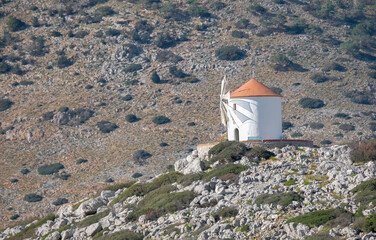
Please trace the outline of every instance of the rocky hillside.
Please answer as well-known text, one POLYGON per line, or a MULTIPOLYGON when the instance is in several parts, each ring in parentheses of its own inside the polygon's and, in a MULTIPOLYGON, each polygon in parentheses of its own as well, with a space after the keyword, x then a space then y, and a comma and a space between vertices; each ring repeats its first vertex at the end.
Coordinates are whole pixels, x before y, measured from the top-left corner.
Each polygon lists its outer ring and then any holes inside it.
POLYGON ((63 204, 56 213, 23 226, 9 228, 0 233, 0 239, 84 239, 276 239, 372 239, 376 237, 376 226, 374 220, 376 216, 375 197, 376 163, 372 162, 361 164, 353 164, 348 146, 332 146, 328 148, 304 148, 286 147, 269 151, 256 147, 246 150, 245 154, 224 158, 224 153, 245 147, 241 144, 231 142, 218 144, 211 152, 210 161, 197 155, 197 151, 175 163, 176 170, 184 170, 185 174, 174 171, 158 176, 146 182, 131 182, 121 185, 115 185, 92 198, 83 200, 74 204, 63 204), (266 154, 273 157, 268 160, 261 158, 266 154), (222 158, 218 163, 217 158, 222 158))
POLYGON ((62 0, 40 1, 2 0, 0 11, 0 180, 0 221, 2 226, 34 216, 41 216, 57 209, 54 202, 62 198, 72 202, 95 194, 109 184, 139 177, 147 179, 165 171, 166 167, 194 148, 197 143, 218 141, 225 130, 220 126, 218 100, 220 81, 225 73, 230 81, 230 90, 234 90, 253 77, 283 95, 284 135, 288 138, 312 138, 317 145, 328 145, 373 137, 376 129, 374 106, 376 69, 375 60, 375 0, 306 1, 302 0, 232 1, 228 0, 214 1, 189 0, 184 1, 136 0, 62 0), (41 196, 29 203, 29 193, 41 196))

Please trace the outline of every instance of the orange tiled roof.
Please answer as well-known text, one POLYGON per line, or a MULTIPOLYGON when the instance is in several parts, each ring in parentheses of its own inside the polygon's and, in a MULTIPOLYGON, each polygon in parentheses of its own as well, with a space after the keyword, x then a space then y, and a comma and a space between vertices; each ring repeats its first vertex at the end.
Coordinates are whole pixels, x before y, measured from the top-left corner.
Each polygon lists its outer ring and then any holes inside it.
POLYGON ((261 83, 254 79, 251 79, 251 80, 233 92, 231 93, 230 98, 245 97, 262 97, 267 96, 282 97, 281 95, 277 94, 267 87, 261 83))

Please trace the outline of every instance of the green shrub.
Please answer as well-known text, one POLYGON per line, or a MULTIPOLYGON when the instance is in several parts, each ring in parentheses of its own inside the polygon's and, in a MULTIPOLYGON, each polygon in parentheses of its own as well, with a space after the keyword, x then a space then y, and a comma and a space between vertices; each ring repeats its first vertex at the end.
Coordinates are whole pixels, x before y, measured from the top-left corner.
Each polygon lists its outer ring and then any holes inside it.
POLYGON ((53 37, 60 37, 63 35, 59 32, 57 31, 53 31, 49 34, 53 37))
POLYGON ((324 102, 323 101, 319 99, 307 98, 303 98, 299 100, 299 104, 304 108, 315 109, 320 108, 325 106, 324 102))
POLYGON ((361 162, 376 161, 376 140, 374 139, 370 140, 361 142, 355 142, 351 144, 350 145, 351 151, 350 155, 353 162, 361 162))
POLYGON ((168 118, 164 116, 157 116, 153 118, 152 121, 154 123, 159 125, 164 124, 171 122, 172 121, 168 118))
POLYGON ((53 221, 55 218, 55 214, 51 214, 39 220, 35 223, 30 224, 30 225, 22 230, 18 233, 16 235, 12 236, 11 240, 21 240, 29 238, 35 238, 37 237, 35 234, 36 229, 44 224, 48 221, 53 221))
POLYGON ((163 18, 178 21, 186 20, 189 17, 187 13, 179 9, 176 5, 176 4, 169 2, 165 2, 159 10, 163 18))
POLYGON ((122 33, 121 30, 110 28, 108 29, 107 29, 105 33, 106 33, 107 36, 118 36, 122 33))
POLYGON ((310 76, 310 79, 316 83, 321 83, 325 82, 329 80, 329 77, 328 76, 321 73, 314 73, 314 74, 310 76))
POLYGON ((125 116, 125 120, 130 123, 136 122, 140 120, 141 119, 137 118, 137 116, 133 114, 129 114, 125 116))
POLYGON ((24 175, 28 175, 26 174, 30 173, 30 170, 26 168, 22 169, 20 172, 24 175))
POLYGON ((47 52, 45 49, 45 40, 42 36, 36 37, 33 36, 32 39, 32 43, 30 47, 29 48, 29 54, 32 56, 39 57, 44 56, 47 52))
POLYGON ((89 32, 87 31, 82 30, 77 32, 74 34, 75 39, 76 38, 83 38, 89 34, 89 32))
POLYGON ((114 14, 116 12, 109 6, 104 6, 97 8, 94 13, 96 15, 94 16, 100 17, 109 16, 114 14))
POLYGON ((252 5, 248 7, 248 10, 252 12, 255 15, 262 15, 266 13, 267 11, 267 9, 258 4, 252 4, 252 5))
POLYGON ((89 226, 94 223, 96 223, 102 218, 108 215, 110 211, 111 210, 107 209, 99 213, 97 213, 91 216, 87 217, 81 221, 76 223, 74 223, 74 226, 81 228, 89 226))
POLYGON ((10 218, 10 220, 15 220, 19 218, 21 216, 18 214, 14 214, 16 215, 12 215, 10 218))
POLYGON ((251 159, 257 159, 259 162, 262 159, 268 159, 275 156, 275 154, 274 153, 267 150, 260 146, 255 146, 250 149, 252 150, 247 151, 246 156, 251 159))
POLYGON ((366 217, 365 221, 364 222, 363 228, 365 232, 376 232, 376 213, 374 213, 366 217))
POLYGON ((210 160, 211 164, 212 163, 219 161, 222 163, 230 163, 239 160, 246 152, 246 146, 242 143, 235 141, 226 141, 218 144, 211 148, 208 153, 210 160))
POLYGON ((376 122, 370 122, 369 125, 370 130, 373 132, 375 132, 376 130, 376 122))
POLYGON ((184 78, 188 76, 188 75, 183 72, 182 69, 179 69, 175 66, 171 66, 170 68, 169 66, 169 73, 175 77, 180 78, 184 78))
POLYGON ((133 232, 134 231, 127 230, 123 230, 111 234, 102 236, 97 238, 97 240, 109 240, 107 239, 116 240, 140 240, 144 239, 144 236, 142 234, 133 232))
POLYGON ((339 129, 346 131, 353 131, 355 130, 355 126, 351 124, 341 124, 340 126, 339 124, 339 129))
POLYGON ((53 164, 47 164, 42 166, 38 168, 38 173, 41 175, 50 175, 58 172, 62 169, 64 169, 64 165, 63 165, 59 163, 55 163, 53 164))
POLYGON ((12 183, 16 183, 20 181, 17 179, 10 179, 11 184, 12 183))
POLYGON ((10 16, 6 24, 7 24, 8 29, 12 32, 14 32, 25 29, 27 26, 24 22, 17 18, 13 16, 10 16))
POLYGON ((234 30, 233 32, 232 30, 231 36, 237 38, 248 38, 249 36, 249 35, 242 31, 234 30))
POLYGON ((217 58, 221 60, 225 60, 234 61, 243 59, 246 55, 245 51, 242 50, 235 46, 224 46, 215 50, 215 54, 217 58))
POLYGON ((76 164, 82 164, 88 162, 88 160, 86 159, 81 159, 83 158, 79 159, 76 161, 76 164))
POLYGON ((291 186, 296 184, 296 180, 291 179, 289 180, 288 180, 285 182, 284 183, 285 186, 291 186))
POLYGON ((336 113, 334 116, 334 117, 339 118, 346 118, 350 116, 344 113, 336 113))
POLYGON ((353 90, 355 91, 346 92, 344 95, 345 97, 350 98, 351 101, 357 104, 362 104, 369 105, 375 103, 374 96, 373 98, 373 93, 370 91, 361 91, 353 90))
POLYGON ((121 100, 125 101, 129 101, 133 99, 133 97, 129 94, 127 94, 127 95, 121 98, 121 100))
POLYGON ((215 221, 219 221, 221 219, 225 218, 236 217, 238 213, 238 210, 234 207, 225 207, 221 209, 212 214, 213 218, 214 216, 215 221))
POLYGON ((327 210, 319 210, 311 212, 309 212, 303 215, 292 218, 287 221, 287 223, 300 223, 306 225, 310 227, 317 227, 321 225, 331 226, 336 223, 339 225, 343 226, 347 226, 352 222, 352 218, 353 218, 352 214, 342 209, 329 209, 327 210))
POLYGON ((56 62, 57 67, 61 69, 67 67, 68 67, 74 64, 74 62, 70 59, 69 59, 64 55, 60 56, 59 56, 56 62))
POLYGON ((159 33, 156 37, 154 42, 157 47, 164 49, 172 47, 176 45, 177 44, 177 40, 172 37, 169 33, 159 33))
POLYGON ((311 129, 317 129, 315 130, 322 129, 324 126, 324 124, 320 123, 313 122, 309 124, 309 125, 311 129))
POLYGON ((0 112, 3 111, 4 111, 10 108, 14 103, 15 102, 13 102, 8 99, 0 99, 0 112))
POLYGON ((282 130, 286 130, 293 127, 293 124, 290 122, 282 122, 282 130))
POLYGON ((135 72, 142 69, 142 65, 140 64, 135 64, 133 63, 128 65, 124 68, 124 72, 128 73, 131 72, 135 72))
POLYGON ((156 60, 160 62, 169 62, 176 63, 183 60, 183 58, 177 55, 170 51, 166 50, 165 50, 157 53, 156 60))
POLYGON ((161 142, 159 145, 159 146, 164 147, 169 146, 169 144, 165 142, 161 142))
POLYGON ((285 71, 290 70, 293 64, 292 61, 287 58, 284 54, 279 53, 274 55, 273 55, 270 60, 271 62, 271 66, 274 70, 279 71, 285 71))
POLYGON ((293 192, 281 192, 283 193, 266 194, 262 194, 257 197, 256 196, 255 203, 259 205, 264 204, 270 204, 279 205, 285 207, 289 205, 294 201, 301 202, 305 199, 298 194, 299 193, 293 192))
POLYGON ((282 93, 282 89, 277 87, 270 87, 270 88, 273 92, 277 94, 281 94, 282 93))
POLYGON ((241 19, 237 22, 235 23, 235 27, 239 29, 246 29, 250 27, 251 25, 248 19, 245 19, 243 18, 241 19))
POLYGON ((68 199, 64 198, 57 198, 52 204, 56 206, 58 206, 68 203, 68 199))
POLYGON ((148 152, 144 150, 137 150, 133 155, 133 159, 135 163, 142 166, 143 165, 146 163, 145 160, 151 157, 153 157, 151 156, 153 155, 148 152))
POLYGON ((135 184, 136 182, 134 181, 130 181, 128 182, 115 184, 107 187, 104 190, 116 191, 120 189, 127 188, 128 188, 135 184))
POLYGON ((32 193, 34 194, 29 194, 25 195, 23 200, 29 202, 38 202, 42 200, 43 198, 43 197, 39 195, 32 193))
POLYGON ((211 15, 208 10, 207 8, 198 6, 196 5, 192 5, 194 6, 189 7, 188 11, 190 14, 190 15, 194 17, 209 18, 211 17, 211 15))
POLYGON ((157 84, 161 82, 161 80, 159 76, 156 71, 153 71, 151 76, 151 80, 152 82, 157 84))
POLYGON ((133 178, 138 178, 143 176, 143 174, 137 172, 133 174, 132 177, 133 178))
POLYGON ((328 140, 324 140, 319 143, 322 145, 328 145, 332 144, 332 141, 328 140))
POLYGON ((303 135, 303 134, 299 132, 295 132, 291 134, 292 139, 293 138, 302 137, 303 135))
POLYGON ((335 62, 332 62, 324 66, 323 71, 333 71, 346 72, 347 70, 344 66, 340 64, 335 62))
POLYGON ((0 74, 4 74, 10 72, 12 69, 11 65, 7 64, 5 61, 1 61, 3 62, 0 62, 0 74))
POLYGON ((97 126, 102 133, 109 133, 113 131, 119 127, 115 124, 108 121, 101 121, 97 123, 97 126))
POLYGON ((52 120, 54 116, 54 112, 52 111, 48 111, 50 112, 47 112, 43 114, 42 115, 43 120, 46 121, 52 120))
POLYGON ((328 234, 330 233, 318 233, 308 236, 305 237, 304 240, 332 240, 336 239, 328 234))

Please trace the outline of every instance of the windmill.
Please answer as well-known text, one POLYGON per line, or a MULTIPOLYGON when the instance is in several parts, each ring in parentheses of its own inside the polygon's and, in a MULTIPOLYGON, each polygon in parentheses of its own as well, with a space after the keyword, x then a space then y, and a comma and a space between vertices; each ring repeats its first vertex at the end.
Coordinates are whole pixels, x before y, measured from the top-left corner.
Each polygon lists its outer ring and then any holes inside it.
POLYGON ((225 93, 226 89, 227 79, 225 75, 221 83, 220 105, 221 117, 221 121, 223 125, 227 128, 227 123, 231 120, 232 124, 238 127, 246 120, 244 118, 243 122, 239 117, 238 115, 244 115, 237 111, 232 107, 228 104, 230 97, 230 91, 229 91, 225 93))

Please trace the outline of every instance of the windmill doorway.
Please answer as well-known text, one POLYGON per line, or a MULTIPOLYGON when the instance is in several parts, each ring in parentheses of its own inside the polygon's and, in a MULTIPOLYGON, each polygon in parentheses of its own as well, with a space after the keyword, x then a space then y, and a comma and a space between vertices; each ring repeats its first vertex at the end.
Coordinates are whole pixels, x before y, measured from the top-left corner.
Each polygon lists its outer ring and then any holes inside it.
POLYGON ((234 131, 235 141, 239 141, 239 131, 236 127, 234 131))

